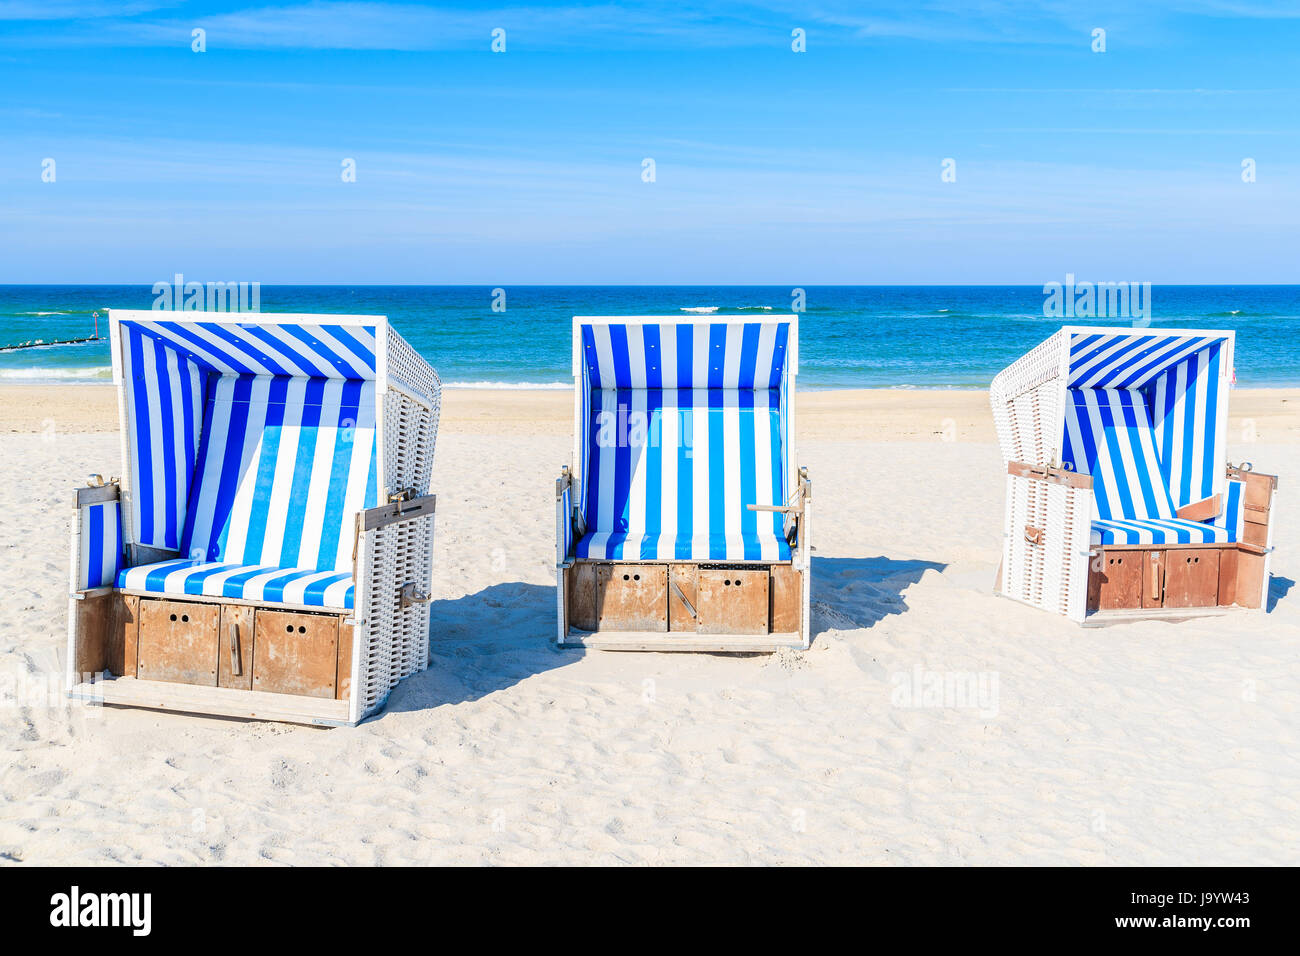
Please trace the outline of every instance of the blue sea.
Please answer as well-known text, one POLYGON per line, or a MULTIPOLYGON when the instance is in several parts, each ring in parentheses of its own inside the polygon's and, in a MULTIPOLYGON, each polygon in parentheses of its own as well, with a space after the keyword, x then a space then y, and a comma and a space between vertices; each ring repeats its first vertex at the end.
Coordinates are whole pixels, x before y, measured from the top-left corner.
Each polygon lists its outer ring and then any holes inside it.
MULTIPOLYGON (((466 387, 567 387, 571 382, 571 319, 573 315, 759 315, 791 312, 792 290, 787 286, 505 287, 505 312, 493 311, 493 290, 484 286, 261 286, 262 312, 385 314, 438 371, 445 384, 466 387)), ((1041 286, 805 287, 805 308, 800 317, 800 389, 866 388, 984 388, 999 369, 1065 324, 1132 325, 1131 320, 1061 319, 1044 316, 1044 293, 1041 286)), ((1238 332, 1236 358, 1239 386, 1300 386, 1300 286, 1155 286, 1150 292, 1152 327, 1228 328, 1238 332)), ((106 331, 106 308, 151 309, 155 297, 150 286, 0 285, 0 346, 86 337, 106 331)), ((0 351, 0 382, 109 382, 109 346, 101 341, 0 351)))

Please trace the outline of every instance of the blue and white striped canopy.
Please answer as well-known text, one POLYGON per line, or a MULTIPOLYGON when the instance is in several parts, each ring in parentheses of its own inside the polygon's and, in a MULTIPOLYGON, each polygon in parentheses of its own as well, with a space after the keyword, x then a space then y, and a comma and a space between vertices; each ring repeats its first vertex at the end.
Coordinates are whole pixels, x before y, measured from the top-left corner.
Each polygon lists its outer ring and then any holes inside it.
POLYGON ((364 325, 365 316, 360 323, 303 324, 290 316, 278 317, 236 313, 160 312, 136 312, 119 322, 124 330, 151 338, 204 369, 225 374, 287 376, 373 380, 376 376, 376 321, 364 325))
POLYGON ((1176 366, 1200 352, 1227 342, 1231 334, 1222 332, 1195 332, 1183 333, 1094 330, 1073 330, 1069 338, 1069 368, 1067 385, 1074 388, 1108 388, 1141 389, 1176 366))
POLYGON ((786 561, 791 555, 780 513, 751 511, 747 505, 781 505, 793 480, 789 442, 789 396, 797 361, 796 323, 793 317, 706 319, 651 318, 593 319, 578 317, 574 327, 574 370, 581 396, 578 423, 578 506, 584 517, 587 532, 573 544, 573 557, 605 560, 786 561))
POLYGON ((160 564, 120 569, 118 586, 167 594, 204 594, 334 607, 350 606, 356 512, 378 503, 377 385, 387 320, 376 316, 308 316, 162 312, 113 312, 115 376, 123 387, 127 432, 128 542, 180 555, 160 564))
POLYGON ((1065 336, 1066 395, 1059 461, 1068 467, 1093 477, 1095 508, 1094 540, 1100 543, 1213 543, 1232 539, 1234 524, 1183 521, 1175 516, 1182 507, 1229 491, 1222 501, 1226 509, 1238 490, 1226 487, 1226 431, 1232 333, 1224 331, 1166 331, 1069 328, 1065 336))
POLYGON ((794 367, 789 321, 686 321, 630 319, 617 323, 577 319, 580 349, 575 358, 575 376, 583 369, 590 389, 724 388, 729 389, 779 388, 786 369, 794 367))

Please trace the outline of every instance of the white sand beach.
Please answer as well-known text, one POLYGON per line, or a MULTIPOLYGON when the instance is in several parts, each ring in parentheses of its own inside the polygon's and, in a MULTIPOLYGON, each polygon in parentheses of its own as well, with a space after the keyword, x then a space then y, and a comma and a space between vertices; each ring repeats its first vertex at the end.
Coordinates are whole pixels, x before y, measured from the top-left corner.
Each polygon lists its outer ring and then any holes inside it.
POLYGON ((0 864, 728 863, 733 864, 1300 864, 1300 547, 1300 389, 1235 392, 1229 458, 1280 476, 1270 612, 1088 629, 992 595, 1001 542, 1004 484, 986 394, 956 390, 812 393, 799 396, 800 461, 810 469, 815 497, 812 649, 769 656, 627 654, 554 648, 554 479, 571 448, 571 396, 564 392, 447 391, 435 461, 436 522, 432 666, 397 687, 383 713, 356 728, 325 729, 68 704, 61 698, 72 490, 90 472, 121 473, 114 391, 100 386, 0 387, 0 705, 0 864), (929 700, 909 692, 935 674, 983 690, 977 699, 929 700))

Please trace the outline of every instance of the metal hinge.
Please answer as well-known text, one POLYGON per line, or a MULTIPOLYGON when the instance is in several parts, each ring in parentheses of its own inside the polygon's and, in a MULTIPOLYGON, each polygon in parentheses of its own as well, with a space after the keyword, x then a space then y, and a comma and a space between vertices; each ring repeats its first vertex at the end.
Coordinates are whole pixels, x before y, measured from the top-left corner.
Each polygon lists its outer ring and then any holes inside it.
POLYGON ((422 594, 418 592, 414 583, 408 582, 402 586, 399 592, 399 601, 400 607, 404 609, 416 604, 426 604, 431 602, 431 596, 427 594, 422 594))

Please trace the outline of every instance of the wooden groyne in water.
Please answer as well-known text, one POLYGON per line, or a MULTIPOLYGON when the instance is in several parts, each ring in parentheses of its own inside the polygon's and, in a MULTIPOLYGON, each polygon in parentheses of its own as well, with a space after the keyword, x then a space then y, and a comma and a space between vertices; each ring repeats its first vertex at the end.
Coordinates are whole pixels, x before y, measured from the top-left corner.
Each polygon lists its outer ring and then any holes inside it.
POLYGON ((39 340, 11 345, 0 346, 0 352, 10 352, 30 348, 86 343, 100 341, 102 337, 94 336, 62 340, 41 341, 39 340))

